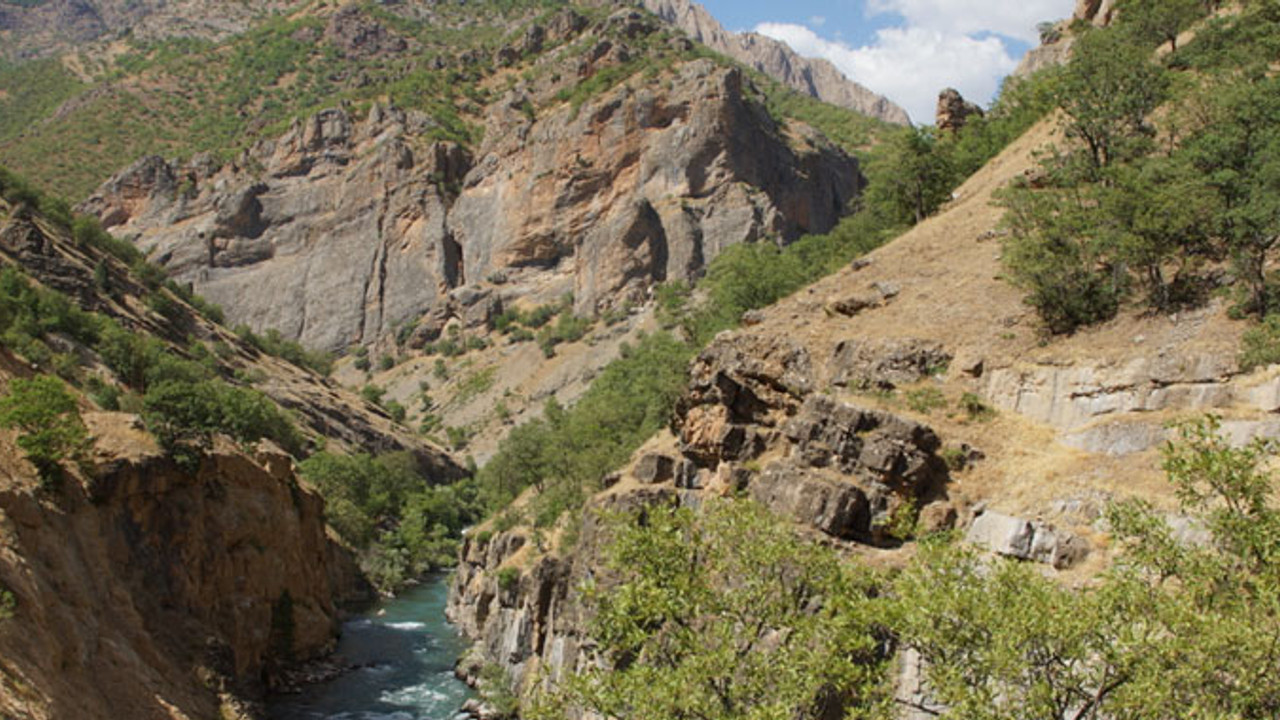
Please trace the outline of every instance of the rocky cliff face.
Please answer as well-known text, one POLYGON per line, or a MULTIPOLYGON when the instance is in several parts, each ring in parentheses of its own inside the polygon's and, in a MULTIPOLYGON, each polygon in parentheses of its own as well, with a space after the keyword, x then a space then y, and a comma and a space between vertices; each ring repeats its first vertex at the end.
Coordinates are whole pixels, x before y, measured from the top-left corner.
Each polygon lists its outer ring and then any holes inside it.
POLYGON ((699 4, 688 0, 643 0, 644 7, 687 33, 692 39, 770 76, 791 88, 831 104, 847 108, 890 123, 904 125, 911 122, 906 112, 894 103, 849 79, 829 61, 802 57, 784 43, 756 33, 733 33, 728 31, 699 4))
POLYGON ((602 537, 598 519, 605 511, 638 509, 658 502, 698 507, 709 499, 744 493, 823 541, 845 547, 898 545, 889 531, 896 515, 917 506, 933 530, 954 525, 958 511, 947 495, 949 472, 939 454, 943 444, 933 429, 903 416, 819 391, 845 363, 813 357, 805 347, 783 338, 744 334, 719 338, 692 364, 690 385, 679 403, 671 434, 660 436, 641 450, 626 470, 605 481, 612 486, 588 505, 578 543, 570 553, 546 552, 528 530, 474 534, 466 540, 450 597, 449 616, 478 643, 462 669, 474 678, 485 663, 499 663, 521 687, 539 678, 552 684, 592 661, 583 608, 578 604, 576 587, 592 574, 602 537), (500 570, 518 570, 518 581, 502 583, 500 570))
MULTIPOLYGON (((135 416, 93 412, 85 418, 95 440, 91 473, 69 475, 55 491, 40 490, 9 432, 0 438, 0 582, 16 599, 15 615, 0 622, 0 715, 17 718, 251 718, 251 698, 280 679, 285 664, 316 657, 332 648, 340 620, 336 602, 365 598, 367 591, 350 556, 326 535, 321 498, 294 477, 289 456, 265 445, 249 455, 220 442, 194 474, 182 471, 160 453, 135 416)), ((5 380, 15 361, 6 353, 0 362, 5 380)))
POLYGON ((1088 23, 1100 27, 1108 26, 1114 17, 1116 9, 1114 0, 1077 0, 1071 20, 1058 23, 1056 27, 1042 36, 1041 44, 1027 53, 1022 59, 1012 75, 1016 77, 1027 77, 1040 70, 1064 64, 1069 60, 1071 47, 1075 39, 1069 31, 1070 22, 1088 23))
MULTIPOLYGON (((111 180, 83 206, 120 235, 133 239, 178 279, 226 309, 231 322, 278 330, 313 347, 332 348, 374 342, 422 315, 482 324, 505 304, 526 297, 554 298, 571 291, 583 315, 645 299, 648 289, 662 280, 694 279, 723 248, 739 242, 784 241, 832 227, 863 183, 855 161, 801 124, 779 125, 753 100, 741 72, 706 60, 678 63, 662 81, 627 83, 577 104, 553 102, 562 85, 516 87, 486 110, 485 140, 474 151, 422 140, 432 121, 421 114, 376 106, 362 118, 343 108, 324 112, 221 167, 203 156, 178 167, 157 158, 145 159, 111 180)), ((638 13, 622 11, 604 25, 612 40, 596 40, 587 76, 626 61, 631 52, 616 37, 652 35, 658 28, 638 13)))

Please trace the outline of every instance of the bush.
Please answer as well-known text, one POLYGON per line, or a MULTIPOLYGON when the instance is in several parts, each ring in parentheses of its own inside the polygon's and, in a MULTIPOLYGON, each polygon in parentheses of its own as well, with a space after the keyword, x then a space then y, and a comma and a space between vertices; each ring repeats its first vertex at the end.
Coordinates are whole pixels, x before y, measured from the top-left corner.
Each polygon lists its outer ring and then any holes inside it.
POLYGON ((50 376, 39 376, 30 380, 16 379, 12 381, 7 395, 0 399, 0 426, 21 431, 16 442, 36 468, 45 484, 56 480, 61 476, 61 461, 68 459, 78 459, 88 443, 87 431, 80 418, 76 398, 68 392, 62 381, 50 376))
POLYGON ((148 428, 157 438, 163 447, 178 459, 189 462, 198 459, 198 452, 207 447, 212 433, 224 433, 244 445, 269 438, 291 453, 299 454, 303 446, 303 439, 288 416, 266 396, 255 390, 236 387, 217 380, 200 380, 196 381, 165 379, 149 386, 143 398, 145 420, 148 428))
POLYGON ((1265 317, 1259 325, 1246 331, 1242 338, 1242 345, 1238 361, 1242 371, 1248 372, 1257 368, 1280 363, 1280 315, 1270 314, 1265 317))
POLYGON ((17 607, 17 597, 8 589, 0 585, 0 622, 12 619, 16 613, 17 607))
POLYGON ((520 571, 516 568, 512 567, 506 567, 499 570, 497 574, 498 587, 504 592, 509 592, 515 590, 519 582, 521 575, 520 571))
POLYGON ((934 410, 947 406, 947 401, 941 390, 933 387, 923 387, 906 392, 904 398, 908 408, 917 413, 928 414, 934 410))

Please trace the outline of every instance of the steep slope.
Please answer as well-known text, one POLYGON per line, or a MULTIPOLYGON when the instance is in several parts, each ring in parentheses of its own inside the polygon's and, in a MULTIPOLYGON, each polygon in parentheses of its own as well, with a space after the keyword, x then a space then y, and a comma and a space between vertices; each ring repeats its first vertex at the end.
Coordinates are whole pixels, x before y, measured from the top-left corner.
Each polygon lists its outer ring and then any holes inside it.
POLYGON ((484 141, 469 151, 453 142, 432 140, 433 119, 427 114, 374 104, 363 117, 349 110, 324 111, 225 165, 201 156, 178 168, 153 157, 116 176, 83 206, 121 236, 130 238, 179 278, 225 308, 231 320, 327 349, 375 343, 422 316, 466 316, 468 326, 484 322, 521 297, 546 302, 572 292, 577 312, 586 315, 643 301, 654 283, 697 278, 709 260, 731 244, 768 240, 783 242, 832 228, 862 184, 855 161, 805 125, 772 120, 742 72, 702 58, 684 41, 667 37, 652 17, 624 9, 594 22, 569 10, 531 28, 498 56, 526 57, 522 43, 552 46, 525 70, 526 77, 484 109, 484 141))
POLYGON ((132 277, 126 264, 94 245, 78 245, 53 223, 0 199, 0 264, 14 264, 36 280, 73 298, 80 306, 110 316, 132 331, 166 340, 178 355, 187 354, 186 341, 191 337, 208 347, 218 347, 217 364, 222 375, 252 379, 250 383, 287 409, 292 410, 312 437, 324 437, 337 448, 380 453, 409 450, 443 480, 462 476, 464 470, 444 452, 394 424, 384 412, 315 373, 267 353, 170 295, 177 309, 168 317, 153 310, 146 297, 167 291, 149 289, 132 277), (106 283, 96 279, 100 273, 109 279, 106 283))
POLYGON ((5 717, 255 718, 263 692, 289 684, 296 665, 332 652, 344 604, 369 601, 373 592, 352 551, 327 529, 325 499, 294 472, 294 457, 269 440, 255 441, 234 427, 264 417, 275 426, 258 428, 264 436, 285 438, 292 453, 307 454, 318 450, 378 453, 408 451, 428 484, 442 484, 466 475, 455 459, 397 426, 384 414, 307 369, 265 353, 263 340, 236 336, 205 317, 209 308, 81 218, 69 229, 60 222, 58 204, 28 193, 6 173, 0 190, 0 264, 3 274, 0 351, 0 398, 37 414, 19 381, 34 377, 63 388, 54 371, 71 382, 72 423, 85 426, 89 445, 64 451, 53 473, 24 442, 36 431, 26 419, 0 431, 0 704, 5 717), (220 435, 201 429, 199 416, 230 409, 232 421, 220 435), (156 400, 165 394, 178 404, 157 411, 156 400), (302 425, 302 439, 287 431, 294 422, 302 425), (135 413, 100 411, 109 404, 135 413), (294 410, 282 416, 273 404, 294 410))
POLYGON ((645 8, 683 30, 693 39, 781 82, 786 86, 830 104, 846 108, 893 124, 906 125, 911 121, 904 109, 849 79, 829 61, 802 57, 784 43, 753 32, 743 33, 730 33, 699 4, 690 0, 643 0, 645 8))

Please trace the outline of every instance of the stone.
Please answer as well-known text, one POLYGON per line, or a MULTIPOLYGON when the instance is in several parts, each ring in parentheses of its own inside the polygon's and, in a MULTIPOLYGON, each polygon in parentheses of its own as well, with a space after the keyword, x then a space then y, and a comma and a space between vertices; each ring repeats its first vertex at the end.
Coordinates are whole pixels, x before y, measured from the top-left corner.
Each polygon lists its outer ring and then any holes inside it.
POLYGON ((833 384, 842 387, 892 389, 899 385, 916 382, 946 369, 953 357, 938 342, 908 338, 909 339, 876 340, 851 339, 838 342, 829 365, 833 384))
POLYGON ((1049 525, 987 510, 975 518, 966 535, 967 542, 985 547, 996 554, 1053 565, 1056 570, 1070 567, 1088 554, 1089 549, 1086 541, 1070 533, 1056 529, 1049 525))
POLYGON ((958 511, 952 503, 945 501, 938 501, 927 504, 920 509, 918 520, 918 533, 923 536, 949 531, 955 528, 958 518, 958 511))
POLYGON ((878 307, 883 304, 884 297, 878 293, 874 295, 855 295, 833 301, 828 306, 829 312, 850 317, 856 316, 866 310, 878 307))
POLYGON ((866 496, 861 489, 851 483, 832 480, 799 468, 772 465, 747 486, 752 498, 779 514, 790 517, 800 523, 808 525, 834 537, 850 540, 870 538, 870 507, 866 496))
POLYGON ((644 484, 657 484, 666 482, 674 479, 675 462, 670 456, 654 453, 649 453, 644 455, 635 463, 632 473, 637 480, 644 484))

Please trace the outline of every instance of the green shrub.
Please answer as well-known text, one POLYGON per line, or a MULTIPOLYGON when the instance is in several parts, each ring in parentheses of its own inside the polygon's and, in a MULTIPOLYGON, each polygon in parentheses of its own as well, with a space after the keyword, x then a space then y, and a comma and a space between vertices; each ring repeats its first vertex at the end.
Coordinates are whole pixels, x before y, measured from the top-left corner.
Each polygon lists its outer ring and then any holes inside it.
POLYGON ((917 413, 928 414, 934 410, 947 406, 947 401, 942 391, 934 387, 923 387, 907 391, 904 395, 904 399, 908 408, 917 413))
POLYGON ((515 590, 520 580, 521 574, 517 568, 511 567, 506 567, 499 570, 497 574, 498 587, 504 592, 509 592, 515 590))
POLYGON ((17 599, 13 592, 7 588, 0 586, 0 622, 12 619, 16 613, 17 607, 17 599))
POLYGON ((41 479, 47 484, 61 477, 61 462, 68 459, 78 459, 86 448, 88 441, 87 431, 79 416, 77 402, 60 379, 48 376, 39 376, 29 380, 17 378, 11 382, 8 394, 0 398, 0 426, 21 431, 16 443, 37 469, 41 479))
POLYGON ((360 393, 363 399, 370 404, 377 406, 382 406, 386 389, 370 383, 362 387, 360 393))
POLYGON ((995 417, 996 411, 988 405, 978 395, 966 391, 958 401, 958 405, 961 410, 965 412, 968 418, 973 421, 985 421, 995 417))
POLYGON ((384 408, 396 423, 403 423, 406 417, 407 412, 405 407, 397 401, 393 400, 389 400, 384 403, 384 408))
POLYGON ((1260 367, 1280 363, 1280 315, 1270 314, 1265 317, 1260 324, 1246 331, 1242 338, 1242 344, 1238 361, 1242 371, 1248 372, 1260 367))

